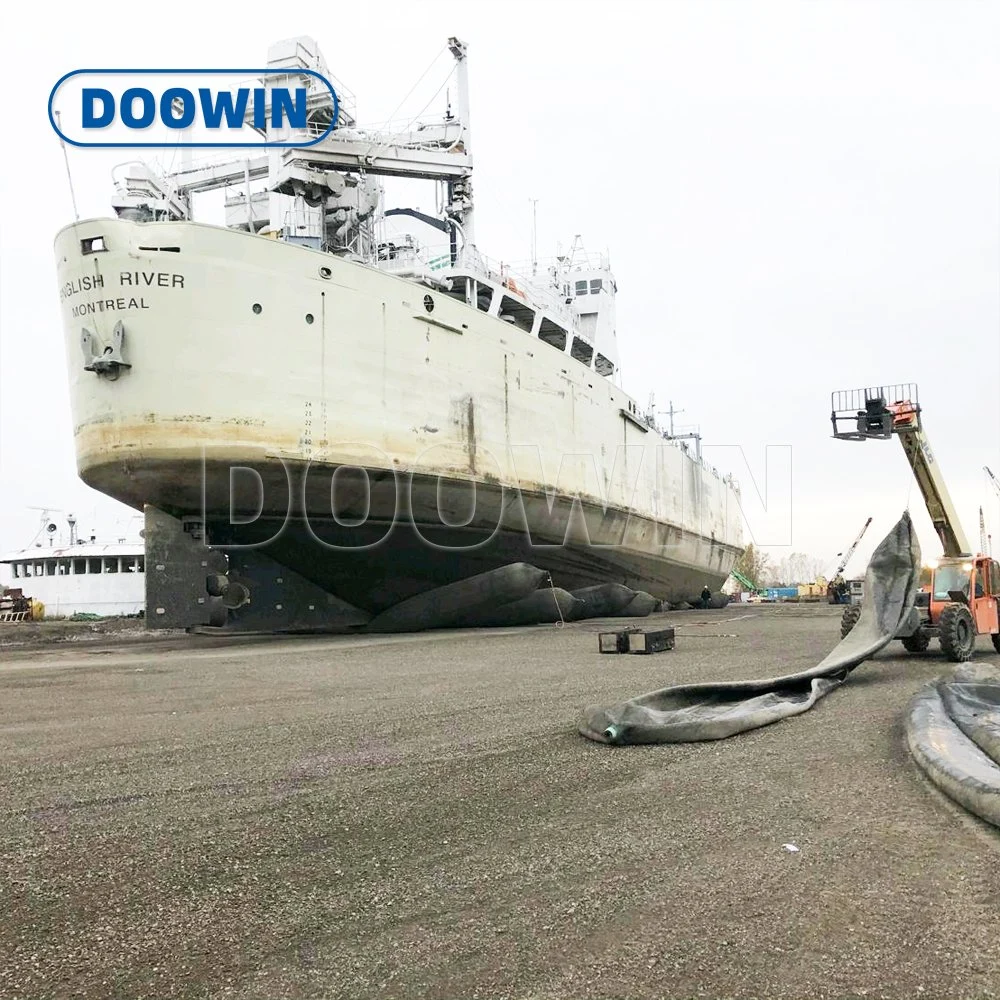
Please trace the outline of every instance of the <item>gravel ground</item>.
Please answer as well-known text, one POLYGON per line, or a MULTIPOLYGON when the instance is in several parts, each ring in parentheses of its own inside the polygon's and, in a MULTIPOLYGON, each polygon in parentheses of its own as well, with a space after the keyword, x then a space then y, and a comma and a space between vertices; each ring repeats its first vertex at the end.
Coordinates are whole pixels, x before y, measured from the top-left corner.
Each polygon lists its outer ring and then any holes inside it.
MULTIPOLYGON (((669 747, 611 748, 587 742, 574 731, 580 709, 681 681, 763 676, 812 666, 838 639, 837 609, 821 606, 739 608, 654 616, 679 625, 676 650, 649 657, 597 655, 597 624, 403 636, 246 639, 175 636, 144 642, 103 639, 0 652, 0 998, 410 998, 659 998, 988 997, 1000 994, 1000 835, 963 813, 924 781, 905 749, 901 717, 910 694, 950 667, 938 654, 899 658, 897 643, 806 715, 722 742, 669 747)), ((990 644, 980 639, 978 658, 996 664, 990 644)))

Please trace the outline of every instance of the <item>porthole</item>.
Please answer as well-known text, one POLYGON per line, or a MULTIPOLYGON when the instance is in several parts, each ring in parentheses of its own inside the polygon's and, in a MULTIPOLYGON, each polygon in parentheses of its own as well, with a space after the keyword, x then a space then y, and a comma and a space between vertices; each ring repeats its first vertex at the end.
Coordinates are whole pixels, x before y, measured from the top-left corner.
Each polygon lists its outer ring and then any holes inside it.
POLYGON ((312 324, 314 321, 314 317, 312 313, 306 313, 305 316, 305 322, 308 324, 312 324))
POLYGON ((425 310, 429 313, 433 312, 434 308, 434 301, 431 295, 428 294, 423 297, 423 303, 425 310))
POLYGON ((332 270, 326 266, 321 266, 319 269, 319 273, 322 278, 327 279, 331 278, 332 274, 332 270))
POLYGON ((252 307, 253 314, 260 315, 262 311, 262 307, 260 303, 254 303, 252 307))

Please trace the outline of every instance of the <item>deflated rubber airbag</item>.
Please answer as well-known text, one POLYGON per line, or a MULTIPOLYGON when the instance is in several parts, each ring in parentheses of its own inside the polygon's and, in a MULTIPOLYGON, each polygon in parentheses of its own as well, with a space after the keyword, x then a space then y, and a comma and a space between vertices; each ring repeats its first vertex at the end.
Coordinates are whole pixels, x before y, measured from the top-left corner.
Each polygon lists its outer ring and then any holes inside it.
POLYGON ((607 707, 587 708, 578 726, 581 735, 606 744, 635 744, 685 742, 720 739, 802 713, 845 680, 853 669, 889 643, 913 606, 918 586, 920 550, 908 513, 904 514, 875 550, 865 576, 865 600, 859 620, 850 633, 816 666, 798 673, 761 680, 680 685, 662 689, 607 707))
POLYGON ((984 700, 984 687, 969 679, 967 674, 959 671, 955 681, 939 680, 923 688, 911 702, 906 721, 907 741, 913 757, 932 782, 946 794, 974 814, 1000 827, 1000 767, 981 747, 980 740, 994 746, 997 707, 1000 703, 1000 682, 988 683, 990 697, 984 700), (977 702, 986 708, 986 718, 980 721, 972 708, 977 702), (963 729, 970 731, 972 738, 963 729))

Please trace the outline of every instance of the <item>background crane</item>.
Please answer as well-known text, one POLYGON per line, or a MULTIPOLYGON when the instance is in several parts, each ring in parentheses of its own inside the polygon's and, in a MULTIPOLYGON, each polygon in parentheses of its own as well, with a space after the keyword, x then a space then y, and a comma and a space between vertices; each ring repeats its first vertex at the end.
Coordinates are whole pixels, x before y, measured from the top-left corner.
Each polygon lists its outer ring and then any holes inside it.
POLYGON ((872 521, 872 516, 868 518, 853 542, 846 551, 837 555, 842 557, 827 587, 827 595, 829 603, 840 604, 847 604, 850 600, 849 587, 843 577, 843 573, 863 537, 872 521))

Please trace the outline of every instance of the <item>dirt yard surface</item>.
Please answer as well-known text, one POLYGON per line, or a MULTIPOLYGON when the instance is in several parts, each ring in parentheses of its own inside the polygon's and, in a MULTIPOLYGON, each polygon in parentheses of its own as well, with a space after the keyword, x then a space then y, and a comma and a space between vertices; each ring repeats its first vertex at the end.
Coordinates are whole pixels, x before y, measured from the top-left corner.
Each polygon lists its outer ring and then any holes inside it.
MULTIPOLYGON (((951 668, 937 653, 907 657, 896 642, 809 713, 745 735, 710 744, 618 749, 590 743, 575 732, 581 709, 682 681, 768 676, 812 666, 839 639, 837 608, 817 605, 742 607, 654 616, 641 624, 676 623, 677 649, 652 656, 599 656, 595 623, 513 630, 440 632, 401 636, 242 639, 182 635, 38 636, 21 648, 0 647, 0 998, 402 998, 554 1000, 558 998, 974 998, 1000 996, 1000 834, 962 813, 924 780, 906 750, 901 721, 908 699, 921 685, 951 668)), ((989 643, 980 639, 978 660, 1000 664, 989 643)))
POLYGON ((155 641, 155 633, 146 633, 143 619, 107 617, 89 621, 73 621, 66 619, 56 619, 33 622, 0 623, 0 659, 11 650, 43 647, 66 642, 83 642, 102 639, 136 639, 144 642, 155 641))

